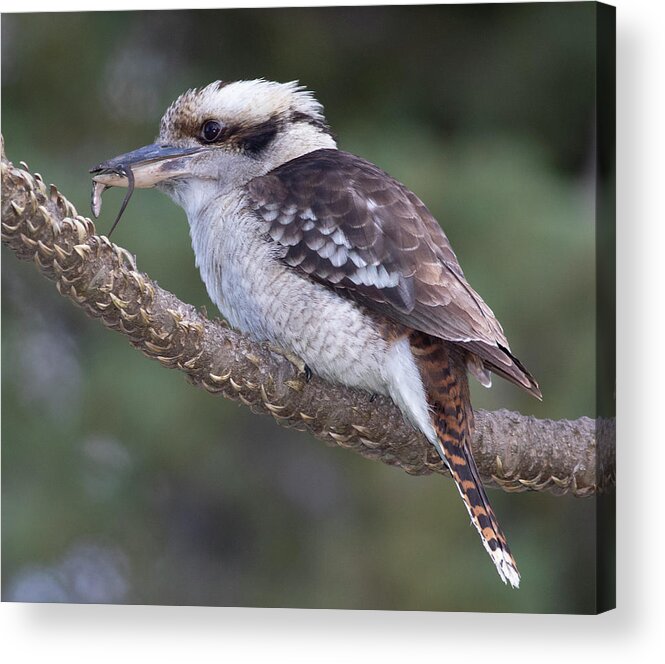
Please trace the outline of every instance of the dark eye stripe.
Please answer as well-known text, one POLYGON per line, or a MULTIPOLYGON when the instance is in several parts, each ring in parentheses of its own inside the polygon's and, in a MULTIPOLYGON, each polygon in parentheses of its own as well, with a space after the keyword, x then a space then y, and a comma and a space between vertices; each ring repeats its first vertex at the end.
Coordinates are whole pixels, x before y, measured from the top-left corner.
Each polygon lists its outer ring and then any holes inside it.
POLYGON ((281 120, 275 117, 256 125, 246 126, 247 125, 229 126, 217 120, 210 119, 203 122, 198 132, 198 140, 204 144, 219 143, 223 142, 231 148, 239 149, 251 155, 256 155, 263 151, 273 140, 281 127, 281 120))
POLYGON ((237 137, 244 150, 252 154, 257 154, 267 147, 277 134, 279 127, 279 123, 274 118, 255 126, 248 130, 239 132, 237 137))

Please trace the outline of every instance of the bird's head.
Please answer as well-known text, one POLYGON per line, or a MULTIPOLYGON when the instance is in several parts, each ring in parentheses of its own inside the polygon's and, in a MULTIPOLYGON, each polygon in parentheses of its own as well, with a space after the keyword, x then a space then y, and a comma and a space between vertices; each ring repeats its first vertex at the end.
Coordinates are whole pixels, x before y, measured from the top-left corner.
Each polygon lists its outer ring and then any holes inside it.
POLYGON ((173 102, 162 117, 159 134, 154 143, 106 161, 91 169, 96 186, 93 195, 93 212, 98 215, 100 204, 99 194, 105 187, 133 185, 138 188, 159 187, 185 207, 193 196, 200 197, 201 191, 212 189, 217 193, 240 186, 290 160, 317 149, 337 147, 326 123, 321 104, 296 82, 276 83, 260 79, 247 81, 215 82, 202 88, 188 90, 173 102))

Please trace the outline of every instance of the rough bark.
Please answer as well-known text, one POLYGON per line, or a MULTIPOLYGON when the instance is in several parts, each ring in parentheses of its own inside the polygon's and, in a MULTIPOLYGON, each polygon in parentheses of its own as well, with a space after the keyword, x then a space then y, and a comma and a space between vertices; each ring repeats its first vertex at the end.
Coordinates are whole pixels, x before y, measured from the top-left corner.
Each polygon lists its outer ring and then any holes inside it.
MULTIPOLYGON (((328 383, 314 376, 310 381, 290 360, 264 345, 255 343, 218 320, 212 320, 163 289, 138 269, 133 255, 96 233, 92 220, 79 215, 53 185, 47 187, 39 175, 30 173, 26 165, 17 168, 2 156, 2 242, 21 260, 32 260, 44 276, 54 281, 59 292, 77 304, 89 315, 124 335, 132 345, 167 367, 181 370, 192 384, 244 404, 254 412, 271 415, 279 424, 308 431, 328 444, 349 448, 365 457, 400 467, 410 474, 446 473, 440 458, 423 436, 413 430, 390 400, 379 396, 371 402, 368 393, 328 383)), ((572 421, 540 420, 504 410, 495 412, 476 411, 476 431, 472 449, 484 482, 510 491, 541 490, 587 496, 614 485, 614 420, 600 423, 585 417, 572 421)))

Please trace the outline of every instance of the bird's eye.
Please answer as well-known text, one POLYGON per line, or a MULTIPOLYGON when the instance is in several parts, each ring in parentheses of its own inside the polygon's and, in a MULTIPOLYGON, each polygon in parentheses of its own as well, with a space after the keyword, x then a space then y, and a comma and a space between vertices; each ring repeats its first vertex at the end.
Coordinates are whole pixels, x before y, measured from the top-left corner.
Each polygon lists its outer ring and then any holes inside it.
POLYGON ((221 133, 222 129, 222 125, 218 121, 212 120, 208 120, 202 124, 202 137, 204 141, 209 143, 214 141, 218 138, 221 133))

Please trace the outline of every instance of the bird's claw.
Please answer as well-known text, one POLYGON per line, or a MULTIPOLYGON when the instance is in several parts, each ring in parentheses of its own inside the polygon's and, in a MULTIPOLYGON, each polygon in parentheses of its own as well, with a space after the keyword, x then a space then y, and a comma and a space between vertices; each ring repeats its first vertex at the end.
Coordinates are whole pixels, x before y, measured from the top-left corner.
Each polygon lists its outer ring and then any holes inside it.
POLYGON ((272 344, 268 344, 268 348, 272 351, 286 358, 289 362, 295 366, 299 373, 304 374, 306 383, 310 381, 313 375, 313 373, 309 366, 299 357, 292 353, 272 344))

